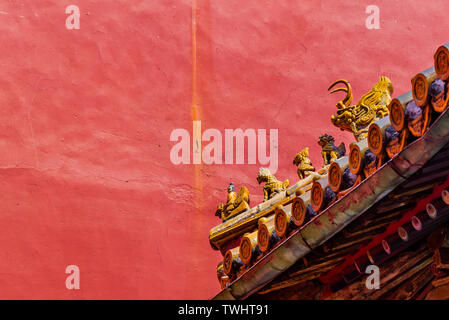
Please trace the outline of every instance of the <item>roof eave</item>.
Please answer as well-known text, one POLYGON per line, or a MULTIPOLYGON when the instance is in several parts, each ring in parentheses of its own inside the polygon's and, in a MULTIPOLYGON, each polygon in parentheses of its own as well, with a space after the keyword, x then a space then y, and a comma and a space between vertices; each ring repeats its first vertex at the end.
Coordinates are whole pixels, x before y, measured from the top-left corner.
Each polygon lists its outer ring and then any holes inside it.
POLYGON ((348 224, 361 215, 373 205, 380 200, 417 171, 449 141, 449 114, 446 109, 422 137, 410 144, 395 157, 386 163, 372 175, 366 179, 351 192, 344 197, 334 203, 319 215, 297 230, 262 259, 258 261, 248 270, 226 288, 216 295, 213 299, 243 299, 255 292, 283 272, 313 249, 321 245, 341 230, 348 224))

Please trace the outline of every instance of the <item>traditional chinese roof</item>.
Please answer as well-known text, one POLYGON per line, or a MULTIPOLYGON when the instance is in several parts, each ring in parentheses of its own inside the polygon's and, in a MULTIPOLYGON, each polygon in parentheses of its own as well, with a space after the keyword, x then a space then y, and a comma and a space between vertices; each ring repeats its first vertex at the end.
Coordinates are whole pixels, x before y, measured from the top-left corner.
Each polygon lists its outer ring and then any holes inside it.
MULTIPOLYGON (((433 232, 441 232, 441 226, 446 226, 449 219, 448 206, 440 201, 436 201, 441 197, 441 191, 448 187, 449 161, 449 143, 410 178, 397 187, 381 201, 370 208, 358 219, 349 224, 344 230, 309 254, 261 289, 254 293, 253 297, 262 298, 277 298, 295 291, 289 298, 304 299, 322 298, 339 299, 362 298, 362 293, 366 299, 388 295, 393 295, 395 286, 376 293, 366 289, 364 275, 367 264, 379 265, 382 269, 381 288, 390 282, 400 284, 421 273, 425 273, 429 283, 432 274, 436 278, 432 271, 434 250, 439 248, 444 244, 435 244, 433 248, 429 248, 426 243, 429 235, 433 232), (432 218, 428 216, 426 205, 435 201, 439 212, 438 216, 432 218), (415 229, 421 222, 421 228, 415 229), (425 264, 420 268, 424 259, 425 264), (416 272, 412 272, 416 266, 416 272)), ((413 292, 421 291, 417 286, 413 292)))
MULTIPOLYGON (((435 52, 434 66, 412 77, 412 90, 389 101, 388 114, 372 122, 364 132, 368 138, 360 140, 360 131, 353 133, 359 140, 350 145, 348 156, 332 159, 331 163, 268 200, 224 222, 211 230, 209 236, 212 248, 222 250, 225 262, 216 270, 223 289, 214 299, 282 298, 285 290, 297 298, 360 298, 369 296, 373 298, 392 297, 416 297, 419 290, 426 286, 427 295, 433 290, 428 281, 437 281, 441 285, 447 283, 435 277, 443 275, 446 261, 445 239, 446 229, 441 229, 449 220, 449 137, 449 114, 446 110, 449 72, 449 45, 443 45, 435 52), (365 268, 370 264, 380 265, 390 271, 381 291, 367 292, 363 282, 365 268), (415 277, 412 287, 420 287, 411 293, 405 289, 405 282, 415 277), (425 242, 429 235, 441 240, 430 248, 425 242), (398 286, 403 289, 396 292, 391 291, 398 286), (404 259, 408 263, 400 264, 404 259)), ((364 108, 363 102, 354 107, 364 108)), ((344 104, 343 109, 351 107, 344 104)))

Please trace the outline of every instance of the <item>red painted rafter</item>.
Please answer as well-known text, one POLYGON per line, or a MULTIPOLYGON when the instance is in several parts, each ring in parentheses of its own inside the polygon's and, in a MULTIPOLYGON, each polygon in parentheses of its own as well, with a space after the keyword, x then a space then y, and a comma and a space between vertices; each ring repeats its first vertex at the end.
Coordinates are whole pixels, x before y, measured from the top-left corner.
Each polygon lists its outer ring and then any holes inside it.
POLYGON ((413 216, 414 216, 420 212, 426 210, 426 205, 430 202, 440 198, 443 190, 449 187, 449 175, 444 183, 433 188, 432 193, 428 196, 419 200, 414 208, 404 214, 402 218, 389 225, 385 232, 376 236, 366 245, 361 248, 358 252, 353 255, 349 255, 345 258, 344 262, 326 274, 320 277, 319 279, 322 283, 327 284, 335 283, 339 278, 340 280, 344 269, 354 264, 356 260, 367 253, 371 249, 381 244, 382 240, 397 232, 398 228, 411 220, 413 216))

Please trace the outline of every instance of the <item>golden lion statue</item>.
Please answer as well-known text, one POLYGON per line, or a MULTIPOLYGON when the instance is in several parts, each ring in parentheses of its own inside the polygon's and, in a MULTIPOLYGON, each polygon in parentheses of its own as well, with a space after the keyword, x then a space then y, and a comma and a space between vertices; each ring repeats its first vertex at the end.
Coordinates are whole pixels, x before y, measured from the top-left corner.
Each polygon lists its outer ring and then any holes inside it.
POLYGON ((260 183, 265 182, 264 189, 264 201, 266 201, 270 199, 280 192, 285 190, 289 185, 289 181, 288 179, 283 182, 277 180, 275 176, 271 174, 271 172, 266 168, 260 168, 259 171, 257 178, 257 181, 260 185, 260 183))
POLYGON ((338 159, 344 156, 346 152, 346 150, 345 146, 343 142, 337 147, 334 143, 334 138, 330 135, 326 134, 319 136, 319 139, 318 144, 322 147, 322 151, 321 153, 323 158, 324 164, 324 166, 328 165, 338 159))
POLYGON ((312 164, 310 159, 309 158, 309 148, 307 147, 300 152, 296 154, 294 159, 293 160, 293 164, 297 166, 298 166, 297 173, 300 180, 304 179, 308 176, 313 172, 315 171, 315 169, 312 164))
POLYGON ((241 187, 237 195, 236 195, 233 182, 232 181, 228 187, 228 194, 227 201, 226 205, 221 202, 218 206, 215 215, 222 219, 224 221, 241 213, 249 209, 250 208, 249 204, 250 202, 248 189, 244 186, 241 187))
POLYGON ((337 114, 332 116, 331 119, 332 123, 339 128, 353 133, 357 141, 367 138, 368 128, 371 123, 380 119, 388 115, 388 105, 391 101, 391 95, 393 92, 393 86, 390 80, 383 75, 374 86, 371 91, 361 97, 359 101, 356 105, 351 106, 352 100, 353 99, 351 86, 346 80, 340 79, 331 84, 328 90, 330 90, 337 84, 341 83, 345 85, 345 88, 338 88, 331 91, 330 93, 341 91, 346 92, 346 97, 337 103, 337 114))

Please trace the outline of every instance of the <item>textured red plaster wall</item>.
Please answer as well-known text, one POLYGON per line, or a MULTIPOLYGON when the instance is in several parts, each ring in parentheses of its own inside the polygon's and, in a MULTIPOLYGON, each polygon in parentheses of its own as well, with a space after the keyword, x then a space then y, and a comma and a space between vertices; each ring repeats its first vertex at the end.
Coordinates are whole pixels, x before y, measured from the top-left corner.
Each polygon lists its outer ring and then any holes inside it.
POLYGON ((395 96, 409 90, 411 76, 432 65, 434 52, 438 46, 449 41, 448 1, 380 1, 263 1, 259 0, 195 1, 5 0, 0 2, 0 233, 0 298, 89 298, 156 299, 209 298, 219 290, 214 268, 222 256, 209 247, 208 230, 219 222, 214 213, 217 203, 226 200, 226 186, 232 179, 238 187, 243 184, 249 188, 254 205, 262 198, 262 188, 255 179, 259 165, 174 166, 170 161, 169 152, 174 143, 169 141, 170 132, 178 127, 191 130, 193 117, 202 121, 203 129, 279 129, 279 178, 296 182, 296 169, 291 163, 295 153, 309 145, 313 163, 320 168, 321 162, 317 136, 326 132, 347 143, 353 138, 330 125, 330 118, 339 97, 327 95, 327 85, 339 78, 350 79, 356 99, 370 89, 380 75, 389 76, 395 87, 395 96), (71 264, 79 265, 81 273, 81 290, 65 289, 65 267, 71 264), (73 3, 81 9, 81 30, 65 29, 65 8, 73 3), (380 7, 381 30, 367 30, 365 7, 371 3, 380 7), (196 21, 196 38, 192 32, 192 2, 196 21), (196 77, 192 76, 194 56, 196 60, 196 77), (196 54, 192 54, 192 43, 196 43, 196 54))

